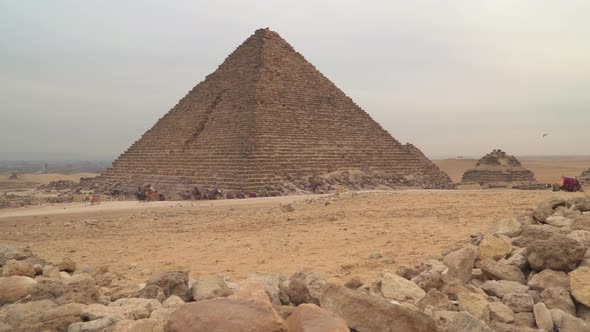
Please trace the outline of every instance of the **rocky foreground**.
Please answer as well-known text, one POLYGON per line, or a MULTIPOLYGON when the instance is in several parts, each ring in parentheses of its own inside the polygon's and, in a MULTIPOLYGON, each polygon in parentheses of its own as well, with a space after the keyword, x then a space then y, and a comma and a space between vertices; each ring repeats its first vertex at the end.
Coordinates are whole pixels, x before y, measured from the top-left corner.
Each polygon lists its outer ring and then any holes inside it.
POLYGON ((77 269, 76 263, 67 258, 51 263, 33 255, 27 248, 0 246, 0 331, 351 331, 590 331, 590 197, 566 201, 555 199, 544 202, 530 214, 498 222, 489 234, 472 234, 470 245, 446 253, 439 259, 427 259, 414 267, 402 267, 396 271, 385 271, 379 279, 371 281, 354 278, 342 286, 329 283, 315 272, 300 272, 290 276, 254 274, 236 285, 221 276, 208 276, 198 280, 190 279, 187 271, 167 271, 154 275, 143 284, 137 285, 124 276, 105 267, 97 269, 77 269))

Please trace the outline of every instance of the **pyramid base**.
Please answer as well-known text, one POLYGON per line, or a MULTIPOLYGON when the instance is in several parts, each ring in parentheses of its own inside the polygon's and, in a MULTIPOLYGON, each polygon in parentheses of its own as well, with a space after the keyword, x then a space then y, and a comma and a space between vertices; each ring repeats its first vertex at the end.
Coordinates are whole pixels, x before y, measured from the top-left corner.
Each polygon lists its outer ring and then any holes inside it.
POLYGON ((270 183, 263 186, 249 187, 247 186, 238 190, 234 188, 220 188, 202 186, 195 178, 178 176, 141 174, 116 178, 100 176, 93 178, 86 178, 81 181, 82 187, 86 190, 92 190, 98 193, 108 194, 118 196, 134 197, 140 187, 151 186, 168 199, 180 199, 196 187, 202 192, 219 189, 230 198, 239 197, 263 197, 313 193, 320 194, 352 190, 381 190, 410 188, 429 189, 452 189, 446 178, 437 178, 430 175, 417 174, 405 176, 397 176, 380 172, 351 169, 353 170, 337 171, 325 174, 300 177, 287 177, 287 181, 280 183, 270 183))

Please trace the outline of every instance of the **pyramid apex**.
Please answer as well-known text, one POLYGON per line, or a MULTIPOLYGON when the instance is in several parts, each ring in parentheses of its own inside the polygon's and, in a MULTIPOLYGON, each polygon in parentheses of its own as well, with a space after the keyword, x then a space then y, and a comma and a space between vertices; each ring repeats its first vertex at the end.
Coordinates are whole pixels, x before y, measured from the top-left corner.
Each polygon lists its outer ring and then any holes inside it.
POLYGON ((256 30, 254 33, 254 35, 259 35, 264 36, 272 34, 278 34, 270 29, 269 27, 264 27, 266 28, 261 28, 256 30))

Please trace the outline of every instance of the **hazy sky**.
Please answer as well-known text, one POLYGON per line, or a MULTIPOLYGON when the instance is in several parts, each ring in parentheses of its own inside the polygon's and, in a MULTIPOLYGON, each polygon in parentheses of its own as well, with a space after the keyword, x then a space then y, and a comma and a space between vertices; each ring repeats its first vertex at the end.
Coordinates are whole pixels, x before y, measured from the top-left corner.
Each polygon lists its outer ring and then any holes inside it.
POLYGON ((415 144, 429 156, 482 155, 496 148, 519 155, 562 154, 590 154, 590 0, 549 1, 538 0, 392 1, 156 1, 54 0, 50 1, 0 0, 0 159, 64 157, 113 158, 122 152, 195 85, 211 72, 242 42, 258 28, 268 27, 276 31, 363 108, 398 140, 415 144), (542 140, 543 132, 551 135, 542 140))

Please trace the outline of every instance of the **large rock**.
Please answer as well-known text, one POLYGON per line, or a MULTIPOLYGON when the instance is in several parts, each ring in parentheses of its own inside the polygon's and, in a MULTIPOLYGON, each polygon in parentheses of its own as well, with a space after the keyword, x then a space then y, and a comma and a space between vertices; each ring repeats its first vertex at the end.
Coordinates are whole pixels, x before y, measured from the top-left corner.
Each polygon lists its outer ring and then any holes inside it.
POLYGON ((19 276, 34 277, 36 274, 35 269, 32 263, 25 261, 9 260, 3 267, 2 275, 5 277, 15 276, 19 276))
POLYGON ((549 309, 555 326, 561 332, 590 332, 590 325, 583 321, 583 320, 558 309, 549 309))
POLYGON ((416 301, 422 298, 426 295, 426 292, 413 282, 393 273, 384 273, 381 284, 381 292, 385 298, 393 299, 399 301, 416 301))
POLYGON ((155 299, 133 298, 123 298, 109 303, 109 306, 113 307, 130 306, 139 306, 147 308, 150 312, 154 310, 162 307, 162 303, 161 303, 155 299))
POLYGON ((147 293, 139 293, 143 288, 147 288, 151 290, 158 286, 154 285, 150 285, 140 288, 139 285, 130 282, 117 285, 111 288, 102 288, 104 295, 108 296, 112 302, 122 298, 127 298, 134 297, 138 295, 144 295, 147 293))
POLYGON ((561 229, 548 225, 525 225, 522 232, 520 236, 512 240, 512 244, 520 248, 525 248, 529 246, 533 241, 543 240, 551 238, 555 235, 563 235, 560 230, 561 229))
POLYGON ((226 283, 222 276, 213 275, 202 278, 198 280, 192 285, 191 290, 192 298, 196 301, 206 300, 215 298, 220 297, 224 297, 228 296, 232 294, 232 292, 226 283))
POLYGON ((403 331, 410 332, 417 331, 423 332, 438 331, 435 322, 427 315, 415 308, 403 305, 391 303, 384 299, 372 296, 348 289, 344 287, 332 284, 328 284, 323 289, 320 300, 322 308, 332 312, 346 321, 349 327, 362 332, 380 331, 384 332, 403 331))
POLYGON ((83 322, 74 323, 68 326, 67 332, 100 332, 107 331, 113 327, 120 320, 114 317, 110 316, 95 320, 83 322))
POLYGON ((571 208, 578 211, 582 212, 586 212, 590 211, 590 197, 586 196, 587 197, 578 197, 571 200, 571 208))
POLYGON ((518 268, 514 266, 500 263, 490 259, 485 259, 487 260, 482 261, 480 267, 486 277, 490 279, 499 280, 505 280, 518 282, 524 284, 525 282, 525 277, 523 272, 518 268))
POLYGON ((505 323, 513 323, 515 318, 513 310, 509 307, 501 302, 491 302, 489 306, 490 314, 490 319, 505 323))
POLYGON ((515 219, 505 219, 496 223, 492 228, 492 234, 502 235, 510 237, 515 237, 519 235, 522 231, 523 227, 522 223, 515 219))
POLYGON ((529 294, 525 294, 509 293, 504 296, 502 300, 504 304, 511 308, 515 313, 522 312, 532 312, 533 308, 534 302, 532 298, 529 294))
POLYGON ((527 253, 526 248, 518 248, 514 250, 513 250, 509 257, 505 259, 503 258, 498 261, 499 262, 505 264, 514 266, 522 270, 525 270, 528 266, 527 253))
POLYGON ((28 248, 20 248, 8 245, 0 245, 0 266, 4 266, 7 261, 12 260, 23 260, 27 258, 32 256, 32 251, 28 248))
POLYGON ((570 227, 574 224, 573 223, 574 220, 566 217, 557 215, 552 215, 554 216, 551 216, 546 219, 546 223, 552 226, 557 227, 570 227))
POLYGON ((568 234, 567 233, 567 237, 571 239, 575 240, 583 244, 588 248, 590 248, 590 231, 582 230, 575 230, 568 234))
POLYGON ((166 308, 176 308, 186 303, 179 297, 175 295, 171 295, 171 296, 166 299, 166 300, 162 302, 162 306, 166 308))
MULTIPOLYGON (((554 215, 560 215, 565 217, 574 219, 576 217, 582 214, 581 212, 573 208, 573 206, 565 207, 567 206, 563 206, 555 209, 555 211, 554 215)), ((568 204, 573 204, 570 202, 568 202, 568 204)))
POLYGON ((410 280, 416 284, 422 289, 427 292, 431 289, 437 289, 442 286, 442 282, 441 273, 434 271, 425 271, 410 280))
POLYGON ((447 296, 436 289, 432 288, 428 292, 425 297, 417 301, 416 305, 419 309, 424 310, 428 306, 430 306, 438 309, 447 310, 452 310, 452 303, 447 296))
POLYGON ((235 293, 231 296, 206 300, 184 304, 170 314, 167 325, 170 332, 205 331, 217 332, 228 331, 243 332, 286 332, 287 328, 272 306, 263 284, 253 280, 246 280, 240 284, 235 293))
POLYGON ((483 240, 478 246, 477 259, 482 260, 490 259, 497 260, 504 258, 512 251, 512 247, 511 243, 507 240, 499 236, 493 235, 486 235, 483 240))
POLYGON ((590 267, 590 247, 586 252, 583 260, 580 262, 579 267, 582 266, 586 266, 590 267))
POLYGON ((555 271, 550 269, 546 269, 542 271, 533 275, 527 283, 530 288, 541 292, 546 289, 551 288, 556 288, 569 289, 569 279, 568 274, 562 271, 555 271))
POLYGON ((487 294, 495 296, 501 299, 507 294, 512 293, 523 294, 527 294, 529 290, 529 287, 517 282, 505 280, 496 281, 492 280, 490 281, 486 281, 480 286, 487 294))
POLYGON ((579 302, 585 305, 590 307, 590 267, 584 266, 578 268, 570 273, 569 276, 571 295, 579 302))
POLYGON ((530 327, 518 326, 514 323, 510 324, 497 321, 493 321, 488 325, 496 332, 546 332, 546 331, 535 329, 537 328, 530 327))
MULTIPOLYGON (((521 327, 524 329, 528 328, 532 328, 536 326, 536 325, 533 312, 518 312, 520 313, 515 313, 515 320, 514 325, 521 327)), ((541 331, 536 331, 539 332, 541 331)))
POLYGON ((167 271, 153 276, 147 281, 146 286, 153 285, 160 287, 163 291, 166 297, 172 295, 176 295, 185 301, 189 300, 188 299, 188 272, 184 271, 167 271))
POLYGON ((312 272, 297 272, 289 278, 289 284, 286 292, 292 304, 297 305, 304 303, 310 303, 319 304, 319 299, 322 287, 326 284, 326 280, 321 277, 318 273, 312 272))
POLYGON ((489 322, 490 318, 490 312, 488 298, 480 293, 478 293, 467 291, 460 291, 457 295, 460 310, 468 312, 477 318, 486 322, 489 322))
POLYGON ((147 318, 150 316, 150 312, 147 308, 138 306, 107 306, 100 304, 91 304, 82 310, 81 316, 84 321, 88 321, 95 320, 107 317, 111 317, 118 321, 120 320, 129 319, 133 320, 147 318))
POLYGON ((456 283, 463 284, 470 280, 472 276, 472 271, 477 254, 477 247, 469 246, 447 254, 442 261, 447 266, 447 270, 443 272, 442 277, 443 280, 448 283, 456 283))
POLYGON ((61 277, 59 269, 57 267, 50 265, 44 265, 43 268, 42 276, 46 278, 55 279, 61 279, 61 277))
POLYGON ((165 322, 160 320, 148 318, 149 319, 131 320, 123 320, 116 323, 112 328, 112 332, 142 332, 146 331, 153 332, 165 332, 165 322))
POLYGON ((172 308, 166 308, 166 307, 159 309, 154 310, 150 315, 150 318, 153 319, 159 320, 165 322, 167 322, 169 318, 171 313, 176 310, 179 306, 172 308))
POLYGON ((541 294, 542 301, 545 303, 548 309, 558 309, 563 311, 571 315, 576 315, 576 308, 571 296, 570 292, 564 289, 554 288, 549 288, 544 290, 541 294))
POLYGON ((0 278, 0 305, 14 302, 32 293, 38 283, 33 279, 28 277, 20 276, 13 276, 7 277, 0 278))
POLYGON ((71 258, 67 257, 65 258, 64 258, 57 264, 56 265, 59 270, 71 273, 75 271, 76 269, 76 264, 71 258))
POLYGON ((590 214, 585 214, 579 216, 574 219, 574 222, 572 226, 572 229, 577 230, 581 230, 590 231, 590 214))
POLYGON ((293 310, 292 314, 289 317, 286 322, 287 326, 289 332, 346 332, 350 331, 347 326, 345 321, 343 319, 339 318, 330 312, 321 308, 314 304, 301 304, 293 310))
POLYGON ((57 331, 65 330, 69 324, 80 321, 80 312, 85 306, 81 304, 72 303, 60 306, 48 300, 19 303, 0 307, 0 322, 3 322, 11 328, 7 331, 57 331))
POLYGON ((547 218, 551 216, 555 211, 557 207, 566 205, 566 200, 552 198, 542 202, 533 212, 533 216, 535 220, 542 223, 546 222, 547 218))
POLYGON ((560 328, 560 332, 590 332, 590 324, 579 318, 569 315, 562 319, 560 328))
POLYGON ((533 308, 533 312, 535 317, 536 324, 538 327, 547 331, 553 331, 554 326, 550 311, 549 310, 544 303, 540 302, 540 303, 535 304, 533 308))
POLYGON ((52 300, 59 304, 72 303, 72 302, 76 303, 89 304, 97 302, 99 296, 94 278, 88 274, 83 273, 74 275, 70 278, 64 281, 45 278, 37 278, 38 282, 35 287, 31 295, 33 300, 51 299, 52 300))
MULTIPOLYGON (((160 301, 164 301, 167 298, 162 288, 153 284, 151 284, 142 288, 136 292, 134 293, 132 297, 150 299, 156 299, 160 301)), ((175 296, 177 295, 173 295, 171 296, 175 296)))
POLYGON ((586 322, 590 323, 590 307, 586 306, 581 303, 577 303, 576 306, 576 316, 581 318, 585 320, 586 322))
POLYGON ((449 332, 493 332, 493 330, 488 327, 485 322, 472 315, 467 312, 462 311, 462 312, 457 313, 451 323, 448 325, 447 330, 449 332))
MULTIPOLYGON (((422 262, 421 264, 422 264, 426 267, 426 271, 429 271, 440 274, 449 268, 443 263, 442 258, 440 260, 431 258, 432 259, 427 259, 422 262)), ((472 249, 476 251, 476 247, 474 246, 470 246, 472 249)))
MULTIPOLYGON (((266 291, 270 298, 273 305, 276 306, 289 303, 289 298, 285 291, 287 278, 282 275, 265 275, 253 273, 248 275, 248 278, 256 280, 260 282, 264 285, 266 291)), ((363 284, 361 283, 358 287, 359 287, 363 284)))
POLYGON ((527 248, 528 255, 527 258, 529 263, 532 268, 538 271, 549 269, 568 272, 574 269, 583 258, 586 251, 586 247, 577 241, 573 240, 561 235, 554 235, 546 239, 540 239, 530 242, 527 248))

